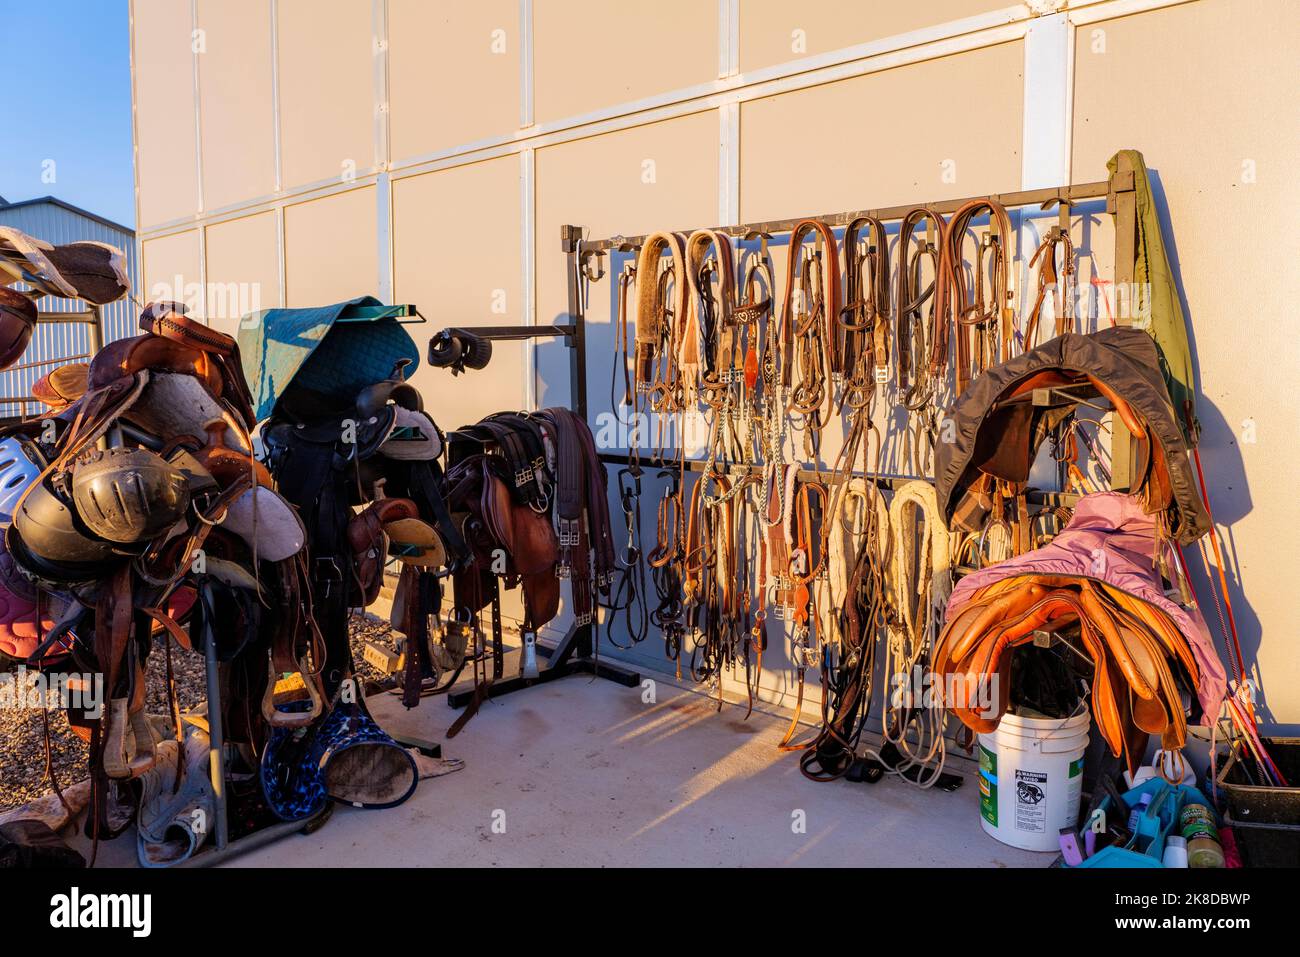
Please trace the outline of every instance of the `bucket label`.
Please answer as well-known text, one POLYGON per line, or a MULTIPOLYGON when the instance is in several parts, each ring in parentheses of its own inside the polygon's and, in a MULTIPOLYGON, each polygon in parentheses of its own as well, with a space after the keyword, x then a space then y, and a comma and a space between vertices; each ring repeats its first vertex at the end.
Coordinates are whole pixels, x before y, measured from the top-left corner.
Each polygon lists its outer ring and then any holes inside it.
POLYGON ((980 744, 979 767, 980 772, 996 780, 998 768, 997 754, 980 744))
POLYGON ((1017 769, 1015 773, 1016 791, 1016 829, 1036 833, 1046 832, 1047 804, 1047 786, 1048 776, 1045 772, 1017 769))
POLYGON ((980 745, 980 773, 978 777, 980 792, 980 814, 992 827, 997 827, 998 823, 997 755, 980 745))
POLYGON ((1069 767, 1068 778, 1072 778, 1080 776, 1082 774, 1083 764, 1083 757, 1071 762, 1069 767))

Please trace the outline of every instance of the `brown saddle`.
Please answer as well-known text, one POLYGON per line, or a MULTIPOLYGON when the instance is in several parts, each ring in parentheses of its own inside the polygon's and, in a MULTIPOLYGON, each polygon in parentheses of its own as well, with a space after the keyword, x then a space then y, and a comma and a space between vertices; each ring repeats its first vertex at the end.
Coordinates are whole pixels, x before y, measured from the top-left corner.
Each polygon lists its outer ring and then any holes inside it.
POLYGON ((114 302, 126 295, 130 289, 125 258, 121 250, 103 243, 87 241, 56 245, 34 238, 14 228, 0 226, 0 274, 0 280, 26 282, 45 295, 82 300, 98 305, 114 302))
POLYGON ((1036 631, 1052 631, 1077 622, 1084 650, 1093 663, 1092 707, 1098 728, 1114 755, 1123 756, 1132 770, 1142 763, 1147 734, 1160 734, 1165 750, 1182 749, 1186 739, 1185 715, 1176 671, 1194 689, 1199 683, 1197 667, 1185 639, 1164 611, 1101 581, 1075 577, 1023 576, 1001 580, 981 590, 963 611, 946 624, 938 642, 934 671, 944 675, 949 707, 967 727, 984 734, 996 729, 1008 705, 1011 653, 1015 647, 1033 641, 1036 631), (988 690, 995 675, 997 700, 987 707, 979 694, 988 690))
POLYGON ((60 411, 67 408, 83 396, 88 389, 89 367, 86 363, 70 363, 52 370, 34 383, 32 387, 32 395, 54 412, 60 411))
POLYGON ((560 590, 555 571, 559 556, 559 546, 549 516, 512 499, 507 482, 509 467, 501 457, 476 454, 460 462, 447 473, 448 503, 455 521, 458 516, 466 539, 473 553, 473 567, 458 573, 457 603, 467 605, 467 611, 478 611, 490 601, 490 588, 479 589, 479 595, 465 600, 464 595, 474 596, 476 589, 459 587, 462 575, 499 576, 522 582, 527 616, 526 626, 535 629, 550 621, 558 611, 560 590))
POLYGON ((404 519, 417 519, 419 509, 412 500, 404 498, 380 498, 352 518, 348 525, 347 536, 352 552, 353 566, 364 604, 368 606, 377 599, 383 580, 384 567, 387 556, 387 537, 384 528, 388 523, 404 519))

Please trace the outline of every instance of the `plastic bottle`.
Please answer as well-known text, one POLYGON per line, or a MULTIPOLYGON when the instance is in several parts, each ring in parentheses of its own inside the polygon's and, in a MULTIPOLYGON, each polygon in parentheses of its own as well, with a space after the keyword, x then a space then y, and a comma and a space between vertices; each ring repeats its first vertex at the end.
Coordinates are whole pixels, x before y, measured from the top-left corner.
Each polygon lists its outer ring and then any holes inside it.
POLYGON ((1185 840, 1188 864, 1189 868, 1221 868, 1225 866, 1225 857, 1218 839, 1217 830, 1212 812, 1204 805, 1197 803, 1189 803, 1183 807, 1180 816, 1180 827, 1185 840))
POLYGON ((1184 838, 1178 835, 1172 835, 1167 836, 1162 863, 1165 868, 1188 868, 1187 846, 1184 838))

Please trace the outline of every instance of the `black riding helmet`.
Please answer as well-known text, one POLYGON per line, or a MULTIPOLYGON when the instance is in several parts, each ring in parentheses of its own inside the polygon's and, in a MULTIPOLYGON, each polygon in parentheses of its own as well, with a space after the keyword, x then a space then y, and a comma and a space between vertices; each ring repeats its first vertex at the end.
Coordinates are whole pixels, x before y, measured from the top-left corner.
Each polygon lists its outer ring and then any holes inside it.
MULTIPOLYGON (((22 499, 14 516, 13 527, 19 535, 26 551, 46 566, 58 566, 62 564, 87 565, 113 560, 112 544, 97 538, 79 521, 65 482, 60 482, 48 472, 34 483, 22 499)), ((14 557, 22 565, 23 553, 14 548, 14 557)))
POLYGON ((182 471, 158 455, 146 449, 119 447, 94 452, 74 466, 72 481, 73 500, 81 522, 98 537, 120 545, 127 545, 149 541, 173 526, 185 515, 190 499, 189 483, 182 471))

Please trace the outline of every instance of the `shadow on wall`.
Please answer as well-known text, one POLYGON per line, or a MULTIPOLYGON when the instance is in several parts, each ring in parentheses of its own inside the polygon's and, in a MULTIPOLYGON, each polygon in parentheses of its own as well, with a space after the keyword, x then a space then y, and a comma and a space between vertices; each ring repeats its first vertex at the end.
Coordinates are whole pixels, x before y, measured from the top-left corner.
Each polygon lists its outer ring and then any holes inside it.
MULTIPOLYGON (((1268 677, 1255 671, 1257 655, 1263 639, 1262 626, 1246 595, 1239 573, 1240 564, 1232 526, 1253 511, 1253 502, 1239 446, 1240 437, 1236 425, 1227 421, 1221 412, 1205 395, 1201 388, 1201 362, 1196 340, 1197 319, 1182 282, 1177 235, 1170 213, 1168 199, 1159 170, 1148 167, 1148 174, 1169 261, 1185 318, 1196 380, 1197 415, 1202 429, 1199 444, 1214 517, 1221 534, 1229 593, 1245 660, 1259 686, 1258 709, 1267 722, 1275 720, 1268 703, 1268 677)), ((1206 575, 1218 576, 1206 562, 1192 570, 1195 588, 1211 630, 1230 642, 1225 609, 1217 606, 1206 575)), ((1277 733, 1298 733, 1300 725, 1277 725, 1277 733)), ((1202 547, 1206 556, 1212 556, 1212 546, 1204 541, 1202 547)), ((1226 664, 1229 659, 1229 648, 1220 648, 1226 664)))

